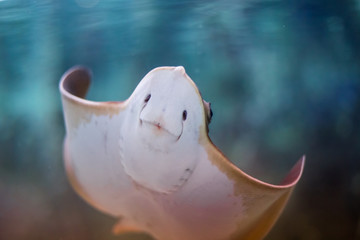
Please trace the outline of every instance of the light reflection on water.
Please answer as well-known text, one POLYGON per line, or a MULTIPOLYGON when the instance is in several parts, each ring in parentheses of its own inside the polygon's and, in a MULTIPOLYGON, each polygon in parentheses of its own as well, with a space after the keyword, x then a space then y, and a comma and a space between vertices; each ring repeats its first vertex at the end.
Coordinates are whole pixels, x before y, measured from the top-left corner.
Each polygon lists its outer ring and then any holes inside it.
POLYGON ((262 179, 274 182, 279 181, 291 165, 305 152, 308 157, 305 173, 287 209, 268 239, 354 239, 359 236, 360 209, 359 180, 360 135, 359 124, 360 100, 359 63, 360 51, 358 43, 360 39, 359 4, 355 1, 260 1, 109 1, 87 0, 44 1, 0 0, 0 177, 0 239, 135 239, 135 236, 113 237, 109 231, 113 221, 84 204, 69 187, 63 170, 61 149, 64 129, 57 85, 61 74, 70 67, 77 64, 87 65, 93 70, 95 78, 89 97, 95 100, 121 100, 128 97, 140 79, 152 68, 164 65, 183 65, 200 89, 204 98, 211 102, 215 114, 209 129, 212 139, 236 164, 246 171, 262 179))

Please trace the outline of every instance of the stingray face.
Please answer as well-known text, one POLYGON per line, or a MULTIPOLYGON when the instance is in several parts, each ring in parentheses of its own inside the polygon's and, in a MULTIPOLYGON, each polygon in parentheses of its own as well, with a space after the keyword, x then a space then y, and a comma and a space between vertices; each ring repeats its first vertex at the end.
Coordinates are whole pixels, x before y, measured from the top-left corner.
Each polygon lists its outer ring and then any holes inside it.
POLYGON ((142 92, 142 100, 139 118, 139 122, 143 129, 149 128, 153 130, 153 134, 157 136, 166 135, 163 137, 168 137, 170 142, 175 142, 179 141, 185 131, 196 126, 200 126, 201 116, 201 106, 196 107, 193 103, 201 103, 196 91, 188 80, 185 71, 181 66, 170 70, 164 70, 156 74, 149 74, 146 85, 146 90, 142 92))
POLYGON ((125 171, 138 183, 153 190, 163 192, 171 192, 177 189, 187 181, 195 167, 199 146, 198 140, 201 127, 204 127, 205 119, 204 106, 200 95, 197 89, 185 72, 184 67, 168 68, 156 69, 152 71, 143 79, 134 92, 134 96, 130 100, 131 118, 123 127, 123 140, 121 143, 122 161, 125 171))
POLYGON ((144 101, 143 106, 140 112, 139 119, 140 125, 144 128, 152 128, 154 135, 168 134, 173 137, 176 142, 181 138, 183 132, 184 124, 187 118, 187 109, 182 110, 173 108, 168 106, 172 102, 161 102, 160 99, 164 96, 159 95, 155 93, 155 95, 151 101, 151 93, 146 95, 144 101), (180 119, 179 112, 183 113, 180 119))

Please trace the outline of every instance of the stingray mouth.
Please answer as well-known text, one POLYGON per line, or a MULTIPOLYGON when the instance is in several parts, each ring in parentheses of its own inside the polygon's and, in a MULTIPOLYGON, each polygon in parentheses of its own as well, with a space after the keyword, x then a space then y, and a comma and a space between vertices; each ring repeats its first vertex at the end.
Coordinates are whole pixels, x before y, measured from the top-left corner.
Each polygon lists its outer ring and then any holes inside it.
POLYGON ((168 135, 169 135, 175 139, 175 141, 177 141, 181 138, 183 131, 183 126, 182 126, 180 134, 176 134, 171 131, 165 127, 163 126, 158 122, 145 120, 140 118, 139 120, 140 124, 140 126, 144 126, 149 127, 157 133, 162 134, 160 133, 165 133, 168 135))

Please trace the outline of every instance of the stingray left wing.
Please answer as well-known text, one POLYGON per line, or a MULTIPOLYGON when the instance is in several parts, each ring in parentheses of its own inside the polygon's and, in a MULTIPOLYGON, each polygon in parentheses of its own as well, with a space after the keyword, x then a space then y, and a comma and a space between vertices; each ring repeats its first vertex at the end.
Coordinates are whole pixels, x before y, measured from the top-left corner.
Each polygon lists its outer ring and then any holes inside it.
POLYGON ((64 147, 64 157, 66 170, 71 183, 77 192, 92 205, 105 212, 115 215, 118 209, 116 201, 129 187, 131 183, 126 175, 123 171, 119 159, 118 141, 126 107, 126 102, 97 102, 86 100, 85 96, 90 85, 91 77, 91 72, 87 68, 76 66, 67 71, 61 79, 59 88, 61 93, 66 129, 66 137, 64 147))
POLYGON ((111 117, 118 114, 125 109, 126 102, 96 102, 84 99, 89 88, 91 80, 91 71, 85 67, 79 66, 75 66, 64 73, 60 82, 60 90, 63 104, 65 119, 66 129, 71 130, 77 127, 83 122, 89 121, 92 116, 107 116, 111 117))

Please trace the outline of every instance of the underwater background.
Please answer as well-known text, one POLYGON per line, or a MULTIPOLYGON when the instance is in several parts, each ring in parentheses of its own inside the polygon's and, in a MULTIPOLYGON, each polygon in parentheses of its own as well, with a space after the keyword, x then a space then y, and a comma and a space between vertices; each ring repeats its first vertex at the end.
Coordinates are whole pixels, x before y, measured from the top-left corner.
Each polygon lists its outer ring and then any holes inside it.
POLYGON ((144 75, 155 67, 182 65, 199 88, 204 99, 211 102, 214 116, 210 126, 210 136, 215 144, 244 171, 265 181, 278 184, 291 167, 305 153, 307 157, 304 173, 283 213, 265 240, 286 239, 360 239, 360 0, 222 0, 173 1, 161 0, 0 0, 0 239, 52 239, 67 240, 74 239, 151 240, 149 236, 134 234, 113 236, 111 230, 114 220, 92 208, 76 195, 67 181, 62 160, 62 144, 65 132, 58 85, 61 75, 72 66, 80 64, 92 68, 94 79, 88 99, 101 101, 126 99, 144 75))

